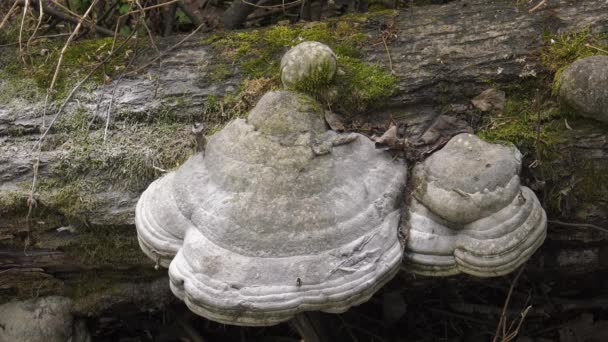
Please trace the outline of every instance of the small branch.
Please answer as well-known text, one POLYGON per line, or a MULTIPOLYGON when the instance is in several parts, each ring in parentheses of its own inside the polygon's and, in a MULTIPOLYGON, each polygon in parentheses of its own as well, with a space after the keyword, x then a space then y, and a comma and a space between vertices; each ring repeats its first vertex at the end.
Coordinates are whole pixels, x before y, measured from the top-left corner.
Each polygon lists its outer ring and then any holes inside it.
POLYGON ((389 63, 389 67, 392 75, 394 72, 391 55, 385 38, 384 35, 381 35, 387 55, 389 63))
POLYGON ((505 335, 506 323, 506 315, 511 298, 513 292, 516 284, 517 284, 518 280, 523 272, 525 266, 521 266, 519 270, 512 282, 504 304, 499 322, 494 337, 493 342, 498 342, 499 336, 501 329, 503 330, 503 336, 505 335))
POLYGON ((17 2, 15 2, 11 7, 7 13, 4 17, 2 21, 1 23, 0 21, 0 29, 2 29, 8 20, 9 16, 10 17, 17 6, 17 2))
POLYGON ((541 8, 546 2, 546 0, 542 0, 542 1, 528 11, 530 14, 533 13, 541 8))
POLYGON ((34 31, 28 40, 26 44, 26 50, 29 56, 30 47, 31 43, 35 38, 40 26, 42 22, 42 19, 44 15, 43 6, 38 6, 39 8, 39 15, 38 19, 37 24, 35 27, 34 31))
MULTIPOLYGON (((81 23, 80 19, 75 18, 43 4, 43 11, 47 14, 67 22, 78 25, 80 23, 86 27, 105 36, 112 36, 113 32, 112 31, 85 20, 81 23)), ((29 6, 26 4, 30 3, 34 5, 38 5, 39 1, 37 0, 18 0, 16 3, 24 7, 29 6)))
POLYGON ((172 4, 183 0, 172 0, 163 3, 147 7, 136 10, 130 11, 123 15, 121 16, 125 16, 136 13, 147 11, 151 9, 162 7, 167 5, 172 4))
POLYGON ((200 25, 193 31, 177 43, 163 51, 161 54, 147 63, 146 63, 137 69, 133 71, 132 71, 128 74, 135 74, 146 68, 150 65, 158 60, 171 51, 178 47, 190 38, 196 34, 199 30, 205 26, 205 24, 204 23, 200 25))
POLYGON ((597 50, 598 51, 608 54, 608 51, 600 48, 598 47, 596 47, 588 43, 586 43, 585 46, 586 47, 597 50))
POLYGON ((546 222, 553 224, 562 226, 567 227, 588 228, 594 229, 605 233, 608 233, 608 229, 593 224, 579 223, 570 223, 564 222, 557 220, 549 220, 546 222))
POLYGON ((250 6, 263 9, 274 9, 278 8, 282 9, 286 9, 291 6, 300 4, 303 0, 296 0, 288 3, 284 3, 277 5, 258 5, 251 2, 244 0, 240 0, 244 3, 250 6))
POLYGON ((296 1, 289 4, 286 4, 284 8, 283 7, 269 11, 268 12, 253 16, 248 17, 245 21, 248 22, 257 20, 272 16, 278 14, 283 13, 285 9, 289 9, 295 7, 299 5, 299 1, 296 1))
POLYGON ((19 35, 19 52, 21 61, 25 64, 26 63, 25 56, 22 45, 22 35, 24 27, 24 24, 28 9, 29 9, 29 0, 25 0, 25 5, 23 8, 22 20, 21 21, 19 35))

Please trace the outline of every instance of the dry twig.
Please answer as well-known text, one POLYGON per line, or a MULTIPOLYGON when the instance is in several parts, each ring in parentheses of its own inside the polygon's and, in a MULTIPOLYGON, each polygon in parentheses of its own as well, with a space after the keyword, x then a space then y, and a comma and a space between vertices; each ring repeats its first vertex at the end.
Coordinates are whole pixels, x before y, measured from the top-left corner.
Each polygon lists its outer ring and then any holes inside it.
POLYGON ((44 16, 43 6, 38 6, 39 8, 39 15, 38 20, 33 33, 32 34, 29 38, 26 44, 26 50, 29 57, 30 46, 33 39, 35 39, 35 37, 41 25, 43 16, 44 16))
POLYGON ((579 223, 570 223, 564 222, 557 220, 549 220, 546 222, 553 224, 566 227, 590 228, 606 233, 608 233, 608 229, 593 224, 579 223))
MULTIPOLYGON (((501 341, 504 342, 511 341, 506 339, 511 333, 510 331, 507 331, 507 312, 514 289, 525 267, 526 266, 522 266, 514 278, 512 282, 504 304, 499 322, 492 342, 497 342, 501 341), (499 335, 503 337, 499 340, 499 335), (502 329, 502 334, 500 333, 502 329)), ((525 315, 529 310, 529 308, 525 310, 525 315)), ((522 312, 522 321, 524 317, 522 312)))
POLYGON ((544 5, 546 4, 546 0, 543 0, 535 6, 529 10, 530 15, 532 13, 533 13, 538 10, 544 5))
POLYGON ((205 23, 203 23, 177 43, 163 51, 160 55, 146 63, 137 69, 133 71, 132 71, 128 74, 135 74, 141 71, 149 66, 153 63, 157 61, 164 56, 164 55, 178 47, 193 36, 201 29, 205 26, 205 23))
POLYGON ((25 0, 25 5, 23 8, 23 12, 21 20, 18 42, 19 44, 19 53, 21 61, 25 64, 26 63, 25 56, 22 45, 22 38, 24 26, 25 19, 29 8, 29 0, 25 0))
POLYGON ((0 29, 2 29, 12 14, 14 10, 15 10, 17 6, 17 2, 14 2, 13 4, 7 13, 4 17, 2 21, 1 23, 0 21, 0 29))
POLYGON ((586 47, 597 50, 598 51, 608 54, 608 51, 592 45, 588 43, 586 43, 585 46, 586 47))

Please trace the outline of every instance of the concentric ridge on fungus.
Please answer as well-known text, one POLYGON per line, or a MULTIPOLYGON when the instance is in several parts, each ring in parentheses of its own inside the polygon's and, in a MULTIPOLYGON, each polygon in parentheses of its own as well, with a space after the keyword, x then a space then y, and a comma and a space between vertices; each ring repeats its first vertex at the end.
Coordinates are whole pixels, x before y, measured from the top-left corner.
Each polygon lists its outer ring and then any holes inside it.
POLYGON ((435 153, 414 168, 412 176, 414 187, 408 214, 409 236, 404 257, 409 261, 408 268, 417 273, 435 276, 448 276, 462 272, 481 277, 499 276, 512 272, 532 255, 543 242, 546 235, 546 215, 534 193, 529 188, 520 185, 519 173, 521 166, 521 154, 516 148, 487 143, 472 134, 460 134, 450 140, 443 149, 435 153))
POLYGON ((204 154, 196 154, 177 170, 156 181, 145 191, 137 205, 136 224, 141 248, 150 257, 169 267, 172 291, 197 314, 222 323, 255 326, 272 325, 289 319, 299 312, 313 310, 340 312, 365 301, 398 272, 402 255, 398 234, 399 211, 397 202, 406 180, 406 165, 383 152, 375 149, 372 141, 359 134, 340 134, 327 130, 315 103, 310 97, 285 91, 267 93, 245 119, 236 119, 210 138, 204 154))

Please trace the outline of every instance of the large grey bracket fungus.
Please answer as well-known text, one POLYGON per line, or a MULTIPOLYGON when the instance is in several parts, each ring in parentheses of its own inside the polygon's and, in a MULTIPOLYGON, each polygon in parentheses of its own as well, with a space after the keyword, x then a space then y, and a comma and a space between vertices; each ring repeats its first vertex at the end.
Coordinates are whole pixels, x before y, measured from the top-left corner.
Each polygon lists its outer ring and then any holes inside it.
POLYGON ((236 119, 209 139, 205 153, 196 154, 177 170, 156 181, 144 192, 137 205, 136 222, 141 249, 150 257, 169 267, 171 290, 197 314, 222 323, 255 326, 271 325, 288 320, 299 312, 317 310, 329 312, 342 312, 365 301, 398 271, 402 255, 398 234, 398 198, 405 184, 407 171, 403 163, 374 148, 374 142, 359 134, 341 134, 326 130, 319 105, 307 96, 285 91, 266 93, 246 119, 236 119))
POLYGON ((559 83, 559 94, 563 101, 575 109, 580 115, 584 116, 608 123, 608 56, 602 56, 600 55, 583 58, 576 61, 563 70, 560 76, 559 83))
POLYGON ((528 188, 520 185, 521 153, 514 147, 488 143, 471 134, 465 133, 453 137, 442 149, 414 167, 412 175, 413 192, 408 210, 408 222, 409 234, 404 258, 409 261, 411 270, 416 273, 435 276, 448 276, 462 272, 481 277, 500 276, 511 272, 527 260, 543 242, 546 235, 546 215, 534 193, 528 188))
POLYGON ((300 82, 310 80, 323 82, 327 83, 332 80, 336 72, 337 66, 336 57, 334 53, 328 46, 318 42, 312 41, 307 41, 299 44, 292 48, 283 56, 280 66, 282 83, 287 90, 293 88, 300 82))

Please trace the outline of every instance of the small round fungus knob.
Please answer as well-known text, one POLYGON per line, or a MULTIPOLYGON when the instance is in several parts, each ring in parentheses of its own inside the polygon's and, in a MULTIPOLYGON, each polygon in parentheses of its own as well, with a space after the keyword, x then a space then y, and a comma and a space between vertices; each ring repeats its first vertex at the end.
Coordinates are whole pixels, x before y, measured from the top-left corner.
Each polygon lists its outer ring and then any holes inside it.
POLYGON ((327 45, 313 41, 308 41, 299 44, 288 51, 283 57, 281 61, 281 77, 283 85, 287 89, 296 88, 300 82, 318 82, 321 84, 327 84, 332 80, 336 72, 337 67, 337 63, 335 54, 327 45))

